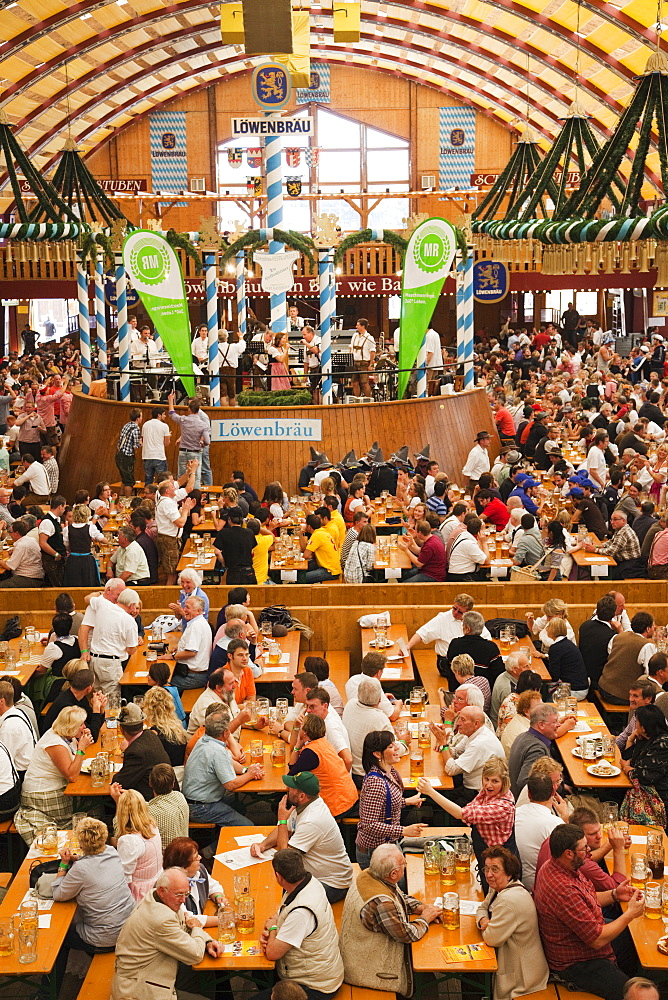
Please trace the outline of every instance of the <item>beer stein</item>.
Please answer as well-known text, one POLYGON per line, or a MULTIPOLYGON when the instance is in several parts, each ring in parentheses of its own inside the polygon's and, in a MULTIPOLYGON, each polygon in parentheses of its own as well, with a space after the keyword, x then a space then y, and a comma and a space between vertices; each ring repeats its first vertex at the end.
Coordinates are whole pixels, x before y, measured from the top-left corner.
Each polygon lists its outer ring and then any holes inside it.
POLYGON ((644 854, 634 854, 631 855, 631 883, 634 888, 644 890, 647 879, 650 873, 646 863, 646 858, 644 854))
POLYGON ((58 851, 58 832, 56 824, 50 823, 44 826, 37 837, 36 846, 43 856, 47 856, 56 855, 58 851))
POLYGON ((442 919, 444 927, 449 930, 454 930, 459 928, 460 924, 460 903, 458 894, 454 892, 446 892, 443 897, 443 906, 442 919))
POLYGON ((456 840, 455 846, 456 862, 456 871, 458 875, 469 875, 470 871, 471 843, 467 837, 461 837, 456 840))
POLYGON ((662 908, 662 887, 660 883, 655 881, 647 881, 645 887, 645 904, 644 915, 649 918, 657 920, 661 918, 662 908))
POLYGON ((441 886, 456 885, 456 856, 455 852, 450 846, 446 847, 441 847, 439 863, 440 865, 440 876, 441 886))
POLYGON ((234 892, 234 897, 235 903, 241 898, 250 895, 250 875, 247 873, 234 874, 233 880, 234 892))
POLYGON ((440 876, 440 847, 437 841, 431 840, 427 840, 424 844, 423 850, 424 872, 424 876, 440 876))
POLYGON ((249 747, 250 753, 250 760, 251 764, 263 764, 264 758, 264 749, 262 740, 252 740, 249 747))
POLYGON ((250 894, 246 894, 235 901, 236 909, 236 923, 238 934, 245 936, 249 936, 254 933, 255 923, 255 916, 254 899, 250 894))
POLYGON ((411 748, 410 755, 410 782, 416 781, 424 775, 424 751, 418 746, 411 748))
POLYGON ((100 753, 92 760, 90 768, 91 782, 93 787, 103 787, 109 781, 109 769, 108 758, 106 754, 100 753))
POLYGON ((0 958, 10 957, 13 953, 14 949, 14 919, 13 915, 0 917, 0 958))
POLYGON ((218 940, 223 943, 233 943, 236 939, 235 915, 233 907, 227 904, 225 904, 219 908, 217 916, 218 918, 218 940))
POLYGON ((272 767, 281 768, 285 766, 286 754, 286 744, 281 740, 275 740, 272 745, 271 755, 272 767))
POLYGON ((37 960, 37 950, 38 922, 30 920, 25 922, 19 919, 18 929, 16 933, 18 941, 18 955, 19 963, 24 964, 29 964, 37 960))

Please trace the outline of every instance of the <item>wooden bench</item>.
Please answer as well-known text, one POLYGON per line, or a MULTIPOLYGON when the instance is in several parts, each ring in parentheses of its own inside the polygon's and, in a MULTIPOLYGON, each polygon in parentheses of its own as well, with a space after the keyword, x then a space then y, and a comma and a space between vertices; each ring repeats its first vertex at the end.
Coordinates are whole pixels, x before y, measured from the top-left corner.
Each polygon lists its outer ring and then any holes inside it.
POLYGON ((325 658, 325 654, 324 650, 309 650, 300 650, 299 657, 299 672, 305 672, 304 662, 307 657, 313 656, 318 657, 325 658))
MULTIPOLYGON (((558 1000, 558 993, 556 984, 550 983, 543 990, 524 995, 524 1000, 558 1000)), ((568 996, 576 996, 576 994, 568 993, 568 996)), ((583 996, 590 996, 587 994, 583 994, 583 996)))
POLYGON ((111 984, 113 978, 115 965, 115 952, 94 955, 78 995, 79 1000, 97 1000, 101 997, 109 997, 111 984))
POLYGON ((13 877, 13 874, 10 872, 4 872, 0 874, 0 888, 7 888, 13 877))
POLYGON ((188 713, 192 711, 195 703, 204 689, 200 688, 196 688, 194 689, 187 689, 179 692, 184 710, 188 713))
POLYGON ((412 649, 412 653, 415 665, 419 674, 421 683, 427 692, 429 704, 435 705, 439 705, 438 688, 444 685, 447 689, 447 682, 439 675, 436 665, 436 653, 434 649, 412 649))
POLYGON ((345 685, 350 676, 350 652, 347 650, 328 650, 325 657, 329 665, 330 671, 330 679, 336 687, 343 700, 344 704, 347 700, 345 692, 345 685))
POLYGON ((620 733, 624 727, 628 718, 629 706, 619 705, 614 704, 604 699, 600 692, 596 691, 593 694, 593 700, 599 707, 604 720, 612 733, 616 735, 620 733))
MULTIPOLYGON (((560 983, 557 985, 557 989, 559 1000, 600 1000, 598 995, 587 992, 572 992, 564 985, 560 983)), ((531 994, 532 997, 542 997, 542 994, 531 994)))

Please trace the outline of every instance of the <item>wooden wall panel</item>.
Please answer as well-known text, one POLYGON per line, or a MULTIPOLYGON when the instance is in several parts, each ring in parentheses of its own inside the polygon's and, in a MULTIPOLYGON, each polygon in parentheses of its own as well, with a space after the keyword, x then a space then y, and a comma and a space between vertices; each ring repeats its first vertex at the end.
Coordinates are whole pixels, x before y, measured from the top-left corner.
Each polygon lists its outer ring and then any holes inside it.
MULTIPOLYGON (((454 482, 461 478, 461 471, 478 430, 490 429, 494 439, 492 454, 498 453, 499 444, 484 388, 452 396, 392 402, 295 408, 206 408, 211 419, 318 418, 322 420, 322 441, 314 444, 335 463, 352 448, 361 456, 377 439, 386 457, 406 443, 413 454, 429 442, 432 456, 454 482)), ((71 417, 61 450, 61 488, 69 498, 80 488, 92 489, 99 480, 116 481, 118 476, 114 461, 118 433, 134 404, 99 399, 75 393, 71 417)), ((280 480, 289 494, 296 490, 297 473, 310 458, 309 442, 245 442, 214 443, 211 448, 211 462, 215 484, 226 482, 233 468, 241 468, 260 492, 270 480, 280 480)), ((176 433, 173 433, 168 458, 172 468, 176 469, 176 433)), ((141 463, 136 462, 136 475, 141 476, 141 463)), ((150 415, 150 407, 144 406, 145 419, 150 415)))

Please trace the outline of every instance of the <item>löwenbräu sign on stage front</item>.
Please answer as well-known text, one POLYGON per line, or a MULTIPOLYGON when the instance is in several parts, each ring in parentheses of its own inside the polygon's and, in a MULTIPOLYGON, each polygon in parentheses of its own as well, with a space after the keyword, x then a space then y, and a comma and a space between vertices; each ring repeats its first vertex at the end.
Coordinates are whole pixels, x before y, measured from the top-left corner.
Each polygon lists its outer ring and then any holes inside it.
POLYGON ((253 441, 273 441, 306 440, 313 442, 322 440, 322 422, 318 419, 273 419, 255 420, 227 419, 218 420, 214 418, 211 422, 211 434, 213 442, 224 442, 244 440, 253 441))

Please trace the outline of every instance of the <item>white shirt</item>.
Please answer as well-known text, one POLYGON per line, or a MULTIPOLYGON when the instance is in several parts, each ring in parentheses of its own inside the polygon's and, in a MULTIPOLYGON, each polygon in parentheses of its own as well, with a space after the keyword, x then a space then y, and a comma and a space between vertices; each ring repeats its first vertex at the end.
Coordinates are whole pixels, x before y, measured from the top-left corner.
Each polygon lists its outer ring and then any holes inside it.
POLYGON ((194 735, 198 728, 204 724, 206 710, 209 705, 216 703, 223 705, 230 708, 230 714, 234 717, 240 713, 234 701, 234 710, 212 689, 207 686, 197 699, 190 713, 189 721, 187 731, 188 735, 194 735))
POLYGON ((36 736, 28 716, 19 708, 13 706, 0 717, 0 742, 6 747, 10 754, 17 771, 21 772, 26 771, 31 760, 36 742, 36 736))
POLYGON ((451 534, 455 527, 461 523, 458 517, 450 514, 440 526, 438 529, 445 546, 447 544, 451 534))
POLYGON ((42 553, 37 540, 26 535, 17 539, 11 552, 5 561, 7 565, 15 575, 35 579, 43 579, 44 573, 42 562, 42 553))
POLYGON ((0 795, 4 794, 14 787, 15 783, 14 775, 15 767, 12 771, 12 762, 9 753, 5 747, 0 744, 0 795))
POLYGON ((466 530, 456 538, 450 549, 448 565, 448 573, 459 574, 467 574, 475 572, 477 566, 485 562, 487 557, 474 537, 466 530))
POLYGON ((208 359, 208 337, 202 339, 199 335, 192 341, 192 353, 199 362, 206 362, 208 359))
POLYGON ((564 822, 561 818, 553 814, 546 806, 532 802, 516 808, 515 819, 515 836, 522 864, 522 882, 528 890, 532 891, 535 879, 537 858, 542 845, 554 828, 564 822))
POLYGON ((319 681, 319 686, 324 687, 328 692, 330 696, 330 710, 333 710, 341 717, 343 713, 344 703, 342 698, 335 685, 330 678, 323 681, 319 681))
POLYGON ((604 452, 596 444, 589 449, 587 457, 586 466, 588 473, 595 472, 603 484, 607 483, 608 475, 608 471, 604 452))
MULTIPOLYGON (((41 666, 47 668, 51 666, 56 661, 62 656, 62 651, 56 643, 55 636, 46 646, 42 655, 41 662, 41 666)), ((74 646, 76 639, 76 635, 72 635, 58 638, 57 642, 67 645, 74 646)))
POLYGON ((245 349, 245 343, 243 340, 235 343, 225 342, 219 342, 218 346, 219 362, 221 368, 226 367, 237 368, 238 362, 245 349))
MULTIPOLYGON (((351 676, 345 684, 345 691, 347 700, 356 699, 360 682, 365 679, 366 675, 362 673, 358 673, 351 676)), ((389 718, 392 714, 395 707, 383 691, 379 707, 389 718)))
POLYGON ((47 476, 43 466, 39 462, 35 461, 15 480, 15 485, 21 485, 28 482, 30 491, 39 496, 49 496, 51 492, 47 476))
POLYGON ((339 715, 330 706, 324 720, 326 729, 325 737, 333 747, 337 755, 344 749, 350 750, 350 744, 348 735, 345 727, 339 715))
POLYGON ((380 731, 394 732, 392 726, 384 712, 377 708, 361 705, 356 698, 348 701, 344 708, 343 723, 347 731, 350 742, 350 747, 353 758, 352 773, 361 776, 365 773, 362 764, 362 750, 365 737, 369 732, 380 731))
POLYGON ((126 582, 130 583, 149 578, 150 572, 144 551, 137 541, 132 541, 125 549, 119 545, 111 556, 111 562, 114 567, 115 576, 119 577, 126 572, 131 573, 126 582))
POLYGON ((94 595, 91 599, 82 624, 94 627, 90 643, 90 651, 92 655, 114 656, 124 660, 128 656, 127 649, 138 646, 138 632, 137 623, 123 607, 113 603, 101 595, 94 595))
POLYGON ((76 743, 67 741, 49 729, 36 744, 30 763, 27 770, 22 788, 24 792, 40 792, 61 791, 68 782, 46 752, 47 747, 65 747, 70 755, 71 760, 74 756, 76 743))
POLYGON ((165 438, 169 437, 171 433, 169 425, 165 422, 156 418, 152 418, 143 424, 141 433, 142 447, 142 459, 162 460, 166 460, 165 447, 165 438))
POLYGON ((443 364, 442 359, 441 343, 439 335, 436 331, 431 328, 427 330, 425 340, 425 347, 427 359, 427 368, 436 370, 437 369, 442 371, 443 364), (431 353, 431 358, 428 357, 431 353))
POLYGON ((157 359, 159 352, 156 342, 150 339, 144 343, 142 340, 132 340, 130 347, 130 356, 131 364, 138 367, 147 364, 152 365, 157 359))
MULTIPOLYGON (((456 619, 451 608, 448 612, 441 612, 418 629, 416 633, 425 645, 435 640, 435 651, 438 656, 447 656, 449 645, 453 639, 463 636, 463 628, 461 619, 456 619)), ((480 634, 483 638, 491 640, 491 635, 485 626, 480 634)))
POLYGON ((175 498, 158 495, 156 503, 155 516, 157 533, 167 535, 173 537, 179 537, 181 533, 182 529, 174 523, 180 518, 181 514, 175 498))
POLYGON ((299 813, 295 808, 288 819, 289 846, 302 852, 304 865, 307 871, 320 881, 334 888, 349 888, 353 879, 353 869, 344 845, 340 829, 325 802, 319 797, 308 803, 299 813))
POLYGON ((476 483, 482 474, 490 471, 490 461, 488 449, 483 448, 480 444, 476 444, 470 451, 465 465, 462 470, 462 474, 476 483))
POLYGON ((500 739, 483 724, 471 737, 465 737, 464 748, 455 761, 452 757, 445 762, 444 767, 447 774, 452 775, 462 773, 464 787, 480 790, 482 786, 482 772, 484 764, 492 756, 499 756, 502 760, 506 758, 500 739))
POLYGON ((433 495, 435 482, 435 476, 428 475, 425 480, 425 494, 428 499, 433 495))
POLYGON ((363 361, 367 362, 371 360, 371 356, 376 350, 376 344, 374 339, 367 329, 362 334, 357 329, 351 340, 351 348, 353 355, 354 361, 359 362, 363 361))
POLYGON ((178 663, 180 650, 196 651, 196 656, 183 661, 187 666, 190 672, 206 673, 208 669, 212 646, 212 640, 211 629, 207 620, 203 615, 199 615, 189 621, 178 643, 175 658, 178 663))

